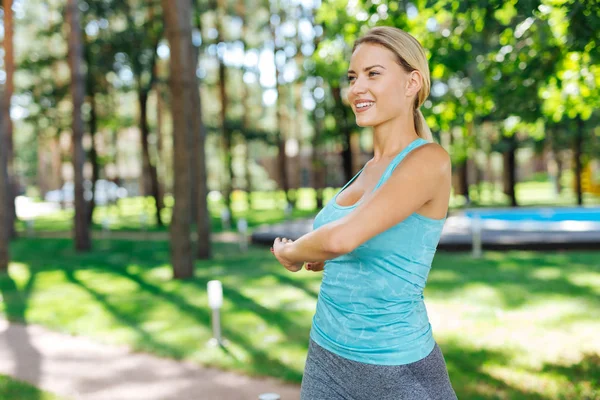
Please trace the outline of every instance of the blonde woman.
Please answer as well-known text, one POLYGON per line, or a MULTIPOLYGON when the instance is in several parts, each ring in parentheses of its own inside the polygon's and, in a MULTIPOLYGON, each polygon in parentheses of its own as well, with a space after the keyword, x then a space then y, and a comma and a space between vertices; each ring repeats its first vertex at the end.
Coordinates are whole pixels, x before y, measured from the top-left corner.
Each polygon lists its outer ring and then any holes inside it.
POLYGON ((373 127, 374 156, 332 199, 316 216, 313 231, 295 241, 277 238, 271 251, 285 268, 294 272, 303 268, 324 272, 311 332, 301 392, 302 400, 335 400, 339 399, 400 400, 456 399, 441 350, 434 339, 423 299, 423 292, 447 214, 451 184, 451 163, 448 153, 433 141, 420 109, 430 92, 429 68, 424 50, 416 39, 404 31, 390 27, 376 27, 355 42, 348 72, 349 87, 348 98, 358 125, 373 127))

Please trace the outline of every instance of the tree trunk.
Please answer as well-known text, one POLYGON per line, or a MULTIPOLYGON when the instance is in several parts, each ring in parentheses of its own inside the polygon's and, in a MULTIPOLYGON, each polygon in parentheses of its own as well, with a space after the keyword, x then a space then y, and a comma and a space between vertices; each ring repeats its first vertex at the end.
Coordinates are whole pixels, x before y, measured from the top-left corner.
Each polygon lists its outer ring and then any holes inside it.
POLYGON ((582 150, 583 136, 584 122, 579 115, 577 118, 577 127, 575 136, 574 140, 573 159, 574 170, 575 176, 575 186, 577 197, 577 204, 582 207, 583 203, 583 196, 581 176, 582 176, 582 150))
POLYGON ((13 79, 15 67, 13 45, 13 15, 12 6, 13 0, 3 0, 4 20, 4 67, 6 75, 6 79, 3 105, 6 135, 7 158, 8 190, 9 190, 7 203, 8 207, 8 219, 9 235, 12 239, 16 236, 15 225, 16 216, 15 199, 18 192, 18 181, 14 169, 14 153, 13 124, 10 114, 11 100, 14 90, 14 81, 13 79))
MULTIPOLYGON (((290 187, 287 168, 287 160, 285 151, 286 143, 286 137, 283 120, 282 109, 284 104, 281 87, 279 79, 280 72, 276 57, 274 57, 275 76, 275 89, 277 94, 276 107, 277 135, 278 158, 277 161, 280 177, 281 185, 286 197, 286 203, 291 204, 289 192, 290 187)), ((271 37, 274 43, 276 42, 276 27, 272 22, 270 25, 271 33, 271 37)), ((280 48, 274 45, 274 56, 280 48)))
POLYGON ((467 161, 465 158, 462 162, 461 160, 456 167, 458 180, 458 193, 465 197, 466 204, 470 204, 471 200, 470 199, 468 184, 468 168, 467 161))
POLYGON ((335 112, 343 137, 343 144, 342 157, 343 169, 346 183, 354 176, 353 167, 353 159, 351 143, 351 129, 348 123, 346 113, 346 107, 343 103, 340 87, 332 87, 331 89, 335 104, 335 112))
POLYGON ((195 209, 195 217, 198 239, 196 253, 196 259, 209 259, 212 257, 211 240, 211 231, 210 216, 208 208, 208 193, 207 180, 206 157, 206 130, 203 123, 202 114, 202 106, 198 80, 195 72, 197 64, 198 56, 196 55, 193 66, 193 74, 190 79, 193 80, 193 84, 189 92, 193 118, 193 128, 190 137, 194 140, 191 148, 195 149, 192 155, 194 173, 192 176, 195 181, 195 185, 191 185, 194 190, 192 194, 192 204, 196 204, 195 209))
POLYGON ((560 153, 556 152, 555 154, 556 160, 556 192, 558 195, 562 193, 562 184, 561 184, 563 169, 563 162, 560 153))
MULTIPOLYGON (((9 224, 10 220, 9 212, 9 208, 4 206, 9 201, 10 193, 8 188, 9 184, 7 167, 8 161, 8 152, 6 146, 0 146, 0 272, 6 272, 8 268, 9 258, 9 240, 10 228, 9 224)), ((4 129, 5 125, 2 120, 6 118, 5 114, 6 110, 3 106, 0 110, 0 143, 4 142, 6 133, 4 129)), ((6 100, 0 99, 0 103, 6 100)))
POLYGON ((314 113, 314 134, 312 142, 312 160, 313 181, 316 197, 316 206, 317 210, 323 209, 323 190, 325 186, 325 164, 320 149, 320 137, 322 132, 323 124, 322 119, 316 116, 318 108, 315 108, 314 113))
POLYGON ((97 116, 96 107, 95 94, 91 93, 90 101, 91 105, 90 114, 90 121, 89 123, 91 139, 91 147, 89 152, 90 162, 92 166, 92 198, 88 204, 87 215, 87 220, 88 224, 92 224, 93 213, 95 209, 96 203, 95 192, 96 194, 96 183, 100 175, 97 151, 95 141, 95 137, 97 129, 97 116))
POLYGON ((157 225, 161 227, 164 225, 161 216, 161 207, 162 203, 159 188, 157 170, 150 157, 149 143, 148 139, 149 135, 149 129, 147 115, 148 92, 142 89, 138 94, 138 99, 140 110, 140 134, 142 149, 142 162, 143 168, 149 172, 151 194, 155 201, 155 216, 157 225))
POLYGON ((223 143, 224 161, 226 174, 226 178, 224 183, 223 196, 225 202, 225 206, 232 217, 231 196, 233 189, 233 180, 234 174, 232 166, 232 136, 231 131, 227 126, 227 118, 226 118, 228 103, 228 97, 226 91, 226 68, 223 60, 219 57, 219 89, 221 100, 221 107, 220 114, 223 143))
POLYGON ((72 153, 74 176, 75 219, 74 224, 74 239, 76 251, 87 251, 91 249, 89 226, 87 222, 86 205, 84 197, 84 182, 83 169, 85 161, 85 154, 82 142, 84 129, 81 111, 85 95, 84 80, 82 69, 83 50, 79 11, 76 0, 68 0, 67 11, 67 18, 70 27, 69 42, 69 60, 71 76, 71 91, 73 106, 72 137, 72 153))
MULTIPOLYGON (((240 87, 243 111, 242 120, 242 130, 245 142, 245 157, 244 161, 245 167, 245 175, 247 199, 247 207, 250 211, 252 207, 251 197, 253 185, 252 184, 252 178, 250 169, 251 165, 250 145, 250 141, 247 136, 248 130, 250 127, 250 104, 250 94, 248 88, 243 79, 246 70, 243 66, 242 73, 242 81, 240 87)), ((244 53, 247 51, 247 44, 246 39, 248 34, 247 11, 245 1, 247 0, 238 0, 237 5, 237 12, 241 19, 242 23, 242 33, 241 37, 244 53)))
MULTIPOLYGON (((157 154, 158 156, 156 165, 158 178, 160 198, 160 208, 164 209, 164 195, 166 191, 166 186, 165 182, 166 176, 165 169, 165 161, 163 153, 164 149, 163 140, 163 110, 162 112, 163 104, 162 94, 160 87, 156 86, 155 88, 156 96, 156 122, 157 154)), ((156 64, 154 68, 158 68, 156 64)))
POLYGON ((505 138, 509 145, 507 150, 503 154, 504 166, 503 173, 504 189, 505 193, 510 199, 512 208, 518 206, 515 189, 516 185, 516 151, 517 147, 516 136, 516 132, 511 136, 505 138))
POLYGON ((170 85, 173 128, 173 163, 174 183, 173 188, 174 202, 170 234, 171 256, 174 278, 179 279, 191 278, 194 274, 194 268, 190 235, 191 231, 190 155, 188 147, 194 126, 192 108, 189 101, 190 95, 190 90, 197 90, 195 71, 191 71, 194 64, 192 59, 193 49, 191 38, 191 22, 189 18, 191 11, 191 0, 161 0, 164 14, 166 33, 170 48, 170 85))

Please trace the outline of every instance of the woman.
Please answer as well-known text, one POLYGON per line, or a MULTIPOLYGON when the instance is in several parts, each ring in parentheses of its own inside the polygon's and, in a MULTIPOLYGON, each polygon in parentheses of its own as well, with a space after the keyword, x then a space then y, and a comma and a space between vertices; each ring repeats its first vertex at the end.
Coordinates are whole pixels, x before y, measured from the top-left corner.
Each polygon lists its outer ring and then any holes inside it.
POLYGON ((374 156, 334 197, 315 218, 313 231, 295 241, 277 238, 271 251, 286 269, 296 272, 306 264, 306 269, 324 273, 310 336, 309 348, 300 396, 303 400, 370 399, 418 400, 437 399, 456 399, 441 351, 433 338, 423 298, 423 291, 447 213, 451 184, 451 163, 448 153, 440 146, 431 142, 431 134, 420 110, 430 91, 429 68, 424 50, 416 39, 402 30, 378 26, 356 41, 352 53, 348 75, 349 85, 348 100, 355 114, 358 126, 373 126, 374 156))

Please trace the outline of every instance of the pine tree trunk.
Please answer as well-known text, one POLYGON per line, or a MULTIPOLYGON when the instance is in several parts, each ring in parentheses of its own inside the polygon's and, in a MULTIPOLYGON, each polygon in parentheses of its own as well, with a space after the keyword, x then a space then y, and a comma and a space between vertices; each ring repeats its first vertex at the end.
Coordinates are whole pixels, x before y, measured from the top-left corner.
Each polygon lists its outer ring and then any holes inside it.
MULTIPOLYGON (((196 103, 189 103, 193 105, 194 121, 194 127, 190 130, 189 147, 191 149, 189 162, 190 164, 190 183, 191 205, 191 217, 192 221, 198 221, 199 215, 198 210, 199 206, 198 201, 200 194, 199 180, 200 178, 198 174, 201 167, 199 161, 200 131, 196 119, 200 117, 201 110, 198 109, 196 103)), ((193 49, 192 67, 195 72, 199 62, 199 48, 194 46, 193 49)), ((194 102, 194 97, 189 101, 194 102)), ((189 95, 193 96, 191 90, 189 95)))
MULTIPOLYGON (((250 127, 250 104, 250 94, 248 88, 243 79, 244 74, 246 70, 242 69, 241 95, 243 111, 242 120, 242 130, 245 142, 245 157, 244 161, 245 167, 245 175, 247 199, 247 207, 249 211, 252 207, 251 195, 253 187, 250 166, 251 168, 250 141, 247 136, 248 130, 250 127)), ((237 12, 242 21, 242 33, 241 38, 243 47, 245 53, 247 49, 247 44, 246 39, 248 34, 247 11, 245 1, 247 0, 238 0, 237 5, 237 12)))
POLYGON ((353 157, 351 143, 351 129, 348 123, 346 115, 346 107, 343 103, 340 87, 332 87, 331 90, 336 106, 335 105, 336 111, 335 112, 337 120, 343 136, 343 140, 342 161, 344 174, 346 183, 354 176, 353 169, 353 157))
POLYGON ((516 150, 517 148, 516 133, 511 136, 504 139, 508 141, 509 147, 503 154, 504 166, 503 173, 505 194, 509 196, 512 208, 518 206, 515 189, 516 185, 516 150))
MULTIPOLYGON (((4 206, 9 200, 9 186, 7 166, 8 162, 8 152, 6 146, 0 146, 0 272, 6 272, 8 268, 9 258, 9 239, 10 229, 9 225, 10 221, 9 212, 9 208, 4 206)), ((0 142, 3 143, 6 138, 6 133, 3 127, 2 120, 7 117, 3 114, 6 112, 4 106, 0 110, 0 142)), ((0 103, 6 100, 0 99, 0 103)))
POLYGON ((14 153, 13 124, 10 114, 11 100, 14 90, 14 82, 13 78, 15 69, 13 44, 13 15, 12 6, 13 0, 3 0, 4 20, 4 67, 6 75, 6 79, 3 105, 6 135, 7 159, 8 189, 8 218, 9 234, 12 239, 16 236, 15 225, 16 217, 15 198, 18 192, 18 181, 14 169, 14 153))
POLYGON ((581 179, 582 175, 582 152, 583 136, 584 122, 579 115, 577 118, 577 128, 574 139, 573 160, 574 169, 575 177, 575 186, 577 197, 577 204, 582 207, 583 204, 583 198, 582 183, 581 179))
POLYGON ((191 278, 194 274, 194 269, 191 240, 190 235, 191 231, 190 152, 188 148, 193 122, 192 108, 189 103, 189 90, 197 90, 195 71, 192 71, 193 59, 192 61, 193 47, 191 41, 191 23, 189 19, 191 11, 191 0, 161 0, 164 14, 166 33, 170 48, 170 81, 171 103, 173 126, 173 165, 174 183, 173 188, 174 202, 170 234, 171 256, 174 278, 179 279, 191 278))
POLYGON ((143 169, 148 170, 150 181, 150 193, 153 197, 155 201, 155 216, 157 225, 161 227, 164 225, 161 216, 161 207, 162 203, 159 188, 157 170, 150 157, 149 142, 149 130, 147 114, 148 92, 143 89, 138 95, 138 99, 140 110, 140 134, 142 149, 142 159, 143 169))
POLYGON ((458 179, 458 193, 464 196, 467 204, 470 204, 471 200, 470 200, 468 184, 468 173, 467 160, 465 159, 460 161, 456 167, 458 179))
MULTIPOLYGON (((316 200, 316 207, 318 211, 323 208, 323 190, 325 186, 325 164, 322 153, 320 150, 320 145, 319 141, 322 133, 323 127, 322 119, 315 115, 314 118, 315 121, 314 126, 314 134, 312 142, 312 160, 311 160, 313 175, 313 185, 315 190, 316 200)), ((317 107, 314 112, 316 114, 317 107)))
POLYGON ((194 84, 189 92, 192 109, 193 119, 193 128, 191 134, 193 141, 192 147, 194 151, 191 158, 193 161, 194 174, 192 174, 195 184, 191 185, 193 190, 192 195, 192 204, 195 204, 194 221, 196 221, 196 225, 198 239, 196 251, 196 259, 209 259, 212 257, 211 240, 211 232, 210 215, 208 209, 208 193, 207 180, 206 157, 206 130, 203 123, 202 114, 202 105, 198 82, 195 72, 198 58, 197 54, 194 59, 192 80, 194 84))
POLYGON ((67 9, 67 18, 70 27, 69 42, 69 60, 71 75, 71 91, 73 106, 72 137, 72 155, 74 175, 75 220, 74 225, 74 240, 76 251, 87 251, 91 249, 89 226, 87 222, 86 203, 84 197, 84 182, 83 169, 85 161, 85 154, 82 142, 84 128, 81 110, 85 96, 84 77, 82 71, 83 50, 79 11, 76 0, 68 0, 67 9))
MULTIPOLYGON (((277 94, 276 107, 277 135, 277 139, 278 155, 277 162, 282 191, 283 190, 288 204, 291 204, 291 200, 289 194, 290 187, 289 183, 287 167, 287 159, 285 151, 286 143, 286 135, 283 121, 282 108, 284 105, 282 89, 280 83, 279 77, 280 73, 279 67, 277 63, 276 57, 274 57, 275 77, 275 89, 277 94)), ((271 22, 270 26, 272 39, 275 43, 277 38, 276 34, 277 26, 271 22)), ((275 46, 274 51, 274 56, 280 48, 275 46)))
POLYGON ((89 123, 91 139, 91 147, 89 152, 90 162, 92 166, 92 198, 88 204, 87 219, 88 224, 92 224, 94 210, 96 205, 96 199, 95 195, 96 191, 96 184, 99 178, 100 171, 96 146, 95 141, 95 137, 97 129, 97 116, 96 107, 95 94, 91 93, 90 101, 91 105, 90 114, 90 121, 89 123))

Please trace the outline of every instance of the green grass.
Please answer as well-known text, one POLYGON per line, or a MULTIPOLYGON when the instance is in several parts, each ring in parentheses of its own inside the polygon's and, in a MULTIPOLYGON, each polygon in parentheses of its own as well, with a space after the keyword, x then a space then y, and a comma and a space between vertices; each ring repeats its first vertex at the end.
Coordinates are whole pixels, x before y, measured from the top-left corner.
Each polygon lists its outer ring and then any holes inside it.
MULTIPOLYGON (((91 337, 102 342, 130 345, 134 349, 255 375, 268 375, 298 383, 301 379, 307 348, 308 336, 321 278, 320 273, 289 273, 276 263, 267 249, 254 247, 244 254, 234 245, 216 243, 214 260, 196 262, 196 278, 186 281, 172 281, 167 242, 96 242, 92 253, 75 255, 70 240, 48 239, 22 239, 12 244, 13 260, 8 275, 0 276, 0 288, 3 299, 0 308, 12 320, 36 322, 57 330, 91 337), (220 279, 224 286, 225 305, 222 311, 223 333, 229 343, 224 349, 205 345, 211 336, 210 311, 207 306, 206 285, 210 279, 220 279)), ((488 252, 483 259, 474 260, 467 254, 440 253, 436 256, 425 295, 436 339, 444 351, 452 381, 460 399, 600 399, 600 252, 563 252, 546 253, 524 252, 488 252)))
POLYGON ((4 375, 0 375, 0 399, 15 400, 60 400, 60 398, 56 396, 40 390, 24 382, 19 381, 4 375))

